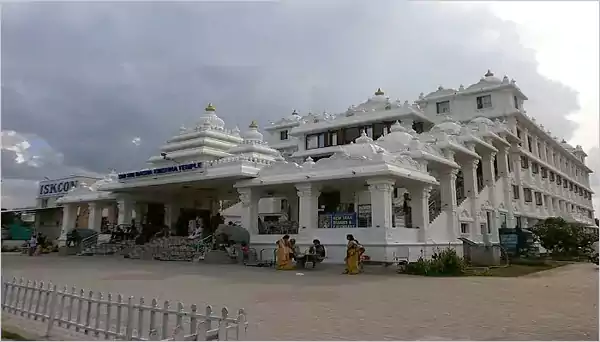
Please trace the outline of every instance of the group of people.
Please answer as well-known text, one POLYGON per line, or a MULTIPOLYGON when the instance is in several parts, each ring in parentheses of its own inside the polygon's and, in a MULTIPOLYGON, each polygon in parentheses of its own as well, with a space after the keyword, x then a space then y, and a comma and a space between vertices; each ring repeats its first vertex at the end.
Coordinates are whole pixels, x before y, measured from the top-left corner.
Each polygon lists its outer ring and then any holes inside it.
MULTIPOLYGON (((277 241, 276 260, 278 270, 291 270, 298 266, 304 268, 307 262, 313 262, 313 269, 316 264, 323 261, 326 257, 325 248, 317 239, 313 240, 313 245, 309 248, 308 253, 301 253, 299 248, 296 244, 295 239, 290 239, 290 235, 284 235, 281 239, 277 241)), ((351 233, 346 236, 348 242, 347 243, 344 274, 356 275, 362 272, 362 262, 364 258, 365 248, 357 241, 351 233)))
POLYGON ((47 238, 42 233, 38 233, 36 234, 32 234, 30 239, 29 239, 27 243, 28 249, 28 254, 29 256, 40 255, 47 242, 47 238))
POLYGON ((111 232, 111 237, 110 239, 111 243, 119 241, 131 240, 136 238, 138 235, 138 231, 136 227, 134 221, 130 226, 126 226, 124 227, 121 225, 115 227, 111 232))
POLYGON ((326 255, 325 247, 317 239, 313 240, 313 244, 309 249, 307 253, 302 253, 299 247, 296 243, 295 239, 290 239, 290 236, 286 234, 276 243, 277 247, 276 254, 277 270, 291 270, 296 268, 296 266, 302 268, 306 267, 306 263, 312 263, 312 267, 315 268, 316 264, 323 261, 325 259, 326 255))

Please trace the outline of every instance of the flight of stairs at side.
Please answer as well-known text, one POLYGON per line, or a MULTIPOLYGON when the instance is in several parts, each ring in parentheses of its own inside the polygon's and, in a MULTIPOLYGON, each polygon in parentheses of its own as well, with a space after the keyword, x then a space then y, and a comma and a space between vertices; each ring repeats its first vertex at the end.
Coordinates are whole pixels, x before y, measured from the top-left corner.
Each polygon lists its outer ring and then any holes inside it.
POLYGON ((429 201, 429 220, 431 224, 440 214, 441 212, 441 194, 438 188, 433 188, 430 194, 429 201))

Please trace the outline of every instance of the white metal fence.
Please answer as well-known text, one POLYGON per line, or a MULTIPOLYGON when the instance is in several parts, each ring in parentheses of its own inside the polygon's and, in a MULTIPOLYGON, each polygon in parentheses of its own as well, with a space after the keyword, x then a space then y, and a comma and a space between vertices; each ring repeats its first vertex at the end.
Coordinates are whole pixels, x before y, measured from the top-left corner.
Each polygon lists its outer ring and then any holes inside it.
POLYGON ((132 340, 142 341, 155 340, 181 341, 208 340, 245 340, 248 325, 245 312, 242 308, 235 314, 231 315, 225 306, 220 312, 214 312, 210 305, 201 310, 193 303, 187 312, 180 301, 172 309, 170 301, 165 301, 161 307, 155 298, 147 305, 143 297, 136 301, 133 296, 125 299, 121 294, 114 296, 109 292, 105 298, 101 292, 78 290, 73 286, 70 291, 66 286, 61 290, 49 283, 13 278, 12 282, 4 282, 2 296, 2 310, 6 313, 17 315, 46 323, 45 336, 49 336, 53 327, 58 326, 101 339, 132 340))

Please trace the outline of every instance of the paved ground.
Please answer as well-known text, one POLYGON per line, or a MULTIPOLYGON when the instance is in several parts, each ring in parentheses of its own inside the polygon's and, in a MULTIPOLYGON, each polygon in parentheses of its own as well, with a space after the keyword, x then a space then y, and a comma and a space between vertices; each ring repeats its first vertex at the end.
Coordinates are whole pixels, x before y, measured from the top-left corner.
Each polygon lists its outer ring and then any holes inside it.
POLYGON ((152 298, 202 305, 227 306, 231 309, 245 308, 249 316, 249 338, 271 340, 435 340, 439 339, 484 340, 598 340, 598 270, 594 264, 578 264, 519 278, 468 277, 464 278, 425 278, 377 272, 355 276, 340 275, 337 267, 304 271, 304 277, 288 272, 231 265, 207 265, 187 263, 132 260, 112 257, 64 257, 52 256, 32 257, 2 254, 2 277, 14 276, 52 281, 61 285, 75 285, 87 289, 152 298))

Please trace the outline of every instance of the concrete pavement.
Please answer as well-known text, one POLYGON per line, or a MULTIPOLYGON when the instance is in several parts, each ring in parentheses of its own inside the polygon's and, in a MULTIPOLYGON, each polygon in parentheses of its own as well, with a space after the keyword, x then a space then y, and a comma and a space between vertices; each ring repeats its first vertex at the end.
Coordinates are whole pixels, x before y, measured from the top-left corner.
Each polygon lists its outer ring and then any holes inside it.
POLYGON ((598 340, 598 270, 594 264, 576 264, 520 278, 466 277, 462 278, 428 278, 394 274, 390 272, 346 276, 333 266, 321 269, 301 271, 304 275, 296 275, 296 271, 276 271, 272 269, 246 267, 235 265, 208 265, 191 263, 132 260, 114 257, 62 257, 51 255, 36 257, 2 254, 3 279, 14 276, 47 281, 90 290, 145 297, 147 301, 155 297, 161 300, 180 301, 186 304, 226 306, 233 310, 243 307, 247 310, 250 323, 248 337, 255 340, 413 340, 459 339, 464 340, 598 340))

